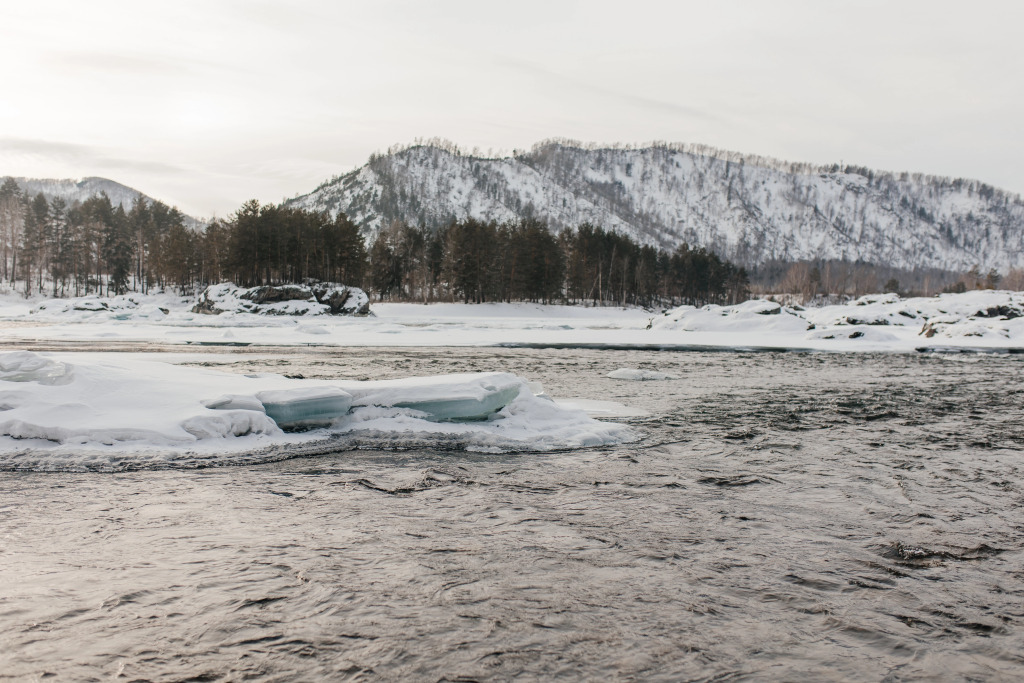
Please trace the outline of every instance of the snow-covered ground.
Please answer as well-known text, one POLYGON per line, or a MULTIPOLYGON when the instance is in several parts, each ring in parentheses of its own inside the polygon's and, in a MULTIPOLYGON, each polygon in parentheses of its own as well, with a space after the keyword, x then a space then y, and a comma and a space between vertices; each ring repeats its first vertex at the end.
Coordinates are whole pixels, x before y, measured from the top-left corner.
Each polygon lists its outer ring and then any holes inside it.
MULTIPOLYGON (((928 298, 900 299, 896 294, 868 296, 846 304, 804 309, 757 299, 734 306, 681 307, 667 311, 521 304, 377 304, 371 317, 320 315, 260 315, 242 310, 212 315, 192 312, 194 298, 165 295, 27 301, 14 296, 0 297, 0 341, 11 351, 0 354, 0 469, 108 468, 200 465, 215 462, 252 462, 350 447, 409 447, 415 445, 483 451, 554 450, 622 442, 634 438, 628 427, 592 419, 637 415, 628 408, 588 396, 555 403, 519 376, 492 373, 367 382, 291 379, 276 375, 240 375, 173 365, 211 345, 466 346, 531 346, 669 349, 790 349, 907 352, 917 349, 999 351, 1024 349, 1024 292, 976 291, 928 298), (90 353, 34 353, 18 349, 29 342, 76 342, 123 350, 126 343, 159 344, 154 349, 180 348, 176 354, 90 353)), ((671 374, 622 367, 607 376, 627 380, 673 380, 671 374)))
MULTIPOLYGON (((626 426, 591 419, 586 406, 560 405, 524 380, 508 373, 466 374, 363 382, 293 379, 271 374, 244 375, 182 366, 123 353, 80 353, 46 354, 17 351, 0 354, 0 469, 112 469, 261 461, 293 455, 362 446, 403 448, 423 444, 483 452, 546 451, 620 443, 636 438, 626 426)), ((604 404, 591 412, 615 417, 604 404)))
POLYGON ((372 304, 372 317, 262 315, 240 312, 207 315, 191 312, 196 299, 165 294, 27 301, 13 294, 0 296, 0 342, 108 342, 213 345, 461 346, 593 346, 679 349, 694 348, 806 349, 828 351, 911 351, 918 348, 1024 349, 1024 293, 984 290, 904 300, 893 294, 868 296, 846 304, 804 309, 756 299, 734 306, 681 307, 664 312, 630 308, 513 304, 372 304))

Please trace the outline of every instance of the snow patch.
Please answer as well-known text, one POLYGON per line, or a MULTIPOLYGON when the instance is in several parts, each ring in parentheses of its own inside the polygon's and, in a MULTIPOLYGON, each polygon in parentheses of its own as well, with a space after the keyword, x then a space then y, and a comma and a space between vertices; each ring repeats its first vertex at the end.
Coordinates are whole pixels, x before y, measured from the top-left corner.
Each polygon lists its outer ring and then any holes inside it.
POLYGON ((32 382, 47 385, 65 384, 71 381, 70 369, 67 365, 31 352, 22 351, 0 355, 0 381, 7 382, 32 382))
POLYGON ((762 300, 752 300, 736 305, 730 306, 708 305, 698 309, 692 306, 683 306, 666 312, 662 318, 653 319, 651 329, 686 331, 789 334, 806 332, 810 324, 794 310, 781 307, 778 303, 762 300))

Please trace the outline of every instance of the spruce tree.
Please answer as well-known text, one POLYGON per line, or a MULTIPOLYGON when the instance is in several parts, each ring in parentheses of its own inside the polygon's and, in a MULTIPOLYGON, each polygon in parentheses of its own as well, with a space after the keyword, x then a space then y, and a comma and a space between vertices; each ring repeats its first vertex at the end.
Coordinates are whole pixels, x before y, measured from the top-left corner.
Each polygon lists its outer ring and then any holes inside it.
POLYGON ((128 292, 133 268, 132 237, 129 219, 122 206, 119 206, 111 211, 105 225, 103 247, 102 252, 108 277, 107 284, 107 293, 113 292, 116 296, 128 292))
POLYGON ((25 212, 25 205, 21 191, 14 179, 7 176, 0 188, 0 278, 13 283, 16 277, 17 263, 25 212))

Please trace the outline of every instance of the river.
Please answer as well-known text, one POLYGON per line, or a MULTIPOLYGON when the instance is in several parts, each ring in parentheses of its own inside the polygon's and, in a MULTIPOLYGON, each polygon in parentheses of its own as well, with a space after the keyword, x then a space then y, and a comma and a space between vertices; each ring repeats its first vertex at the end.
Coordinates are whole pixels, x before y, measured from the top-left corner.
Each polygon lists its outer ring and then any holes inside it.
POLYGON ((1016 680, 1024 674, 1024 357, 988 355, 737 353, 515 349, 292 349, 278 353, 221 353, 212 360, 228 370, 360 379, 488 370, 509 371, 543 383, 550 394, 617 401, 650 413, 630 421, 643 440, 620 446, 568 452, 489 455, 440 450, 355 450, 257 465, 111 473, 0 473, 0 680, 402 680, 406 681, 567 680, 1016 680), (676 375, 676 380, 637 383, 607 379, 604 374, 619 367, 655 369, 676 375))

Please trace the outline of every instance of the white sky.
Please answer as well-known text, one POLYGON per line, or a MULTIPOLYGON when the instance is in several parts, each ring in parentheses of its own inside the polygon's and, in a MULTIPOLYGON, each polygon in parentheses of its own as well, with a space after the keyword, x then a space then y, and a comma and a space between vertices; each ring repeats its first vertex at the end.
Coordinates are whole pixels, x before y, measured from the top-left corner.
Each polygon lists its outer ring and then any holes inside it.
POLYGON ((464 147, 511 151, 553 136, 598 142, 689 141, 796 161, 853 163, 878 168, 977 178, 1013 191, 1024 192, 1024 86, 1024 3, 992 0, 864 0, 536 1, 401 0, 331 1, 184 0, 164 1, 0 0, 0 176, 66 177, 103 176, 125 183, 194 215, 228 215, 249 197, 271 202, 311 190, 324 179, 364 164, 370 153, 419 138, 445 137, 464 147))

